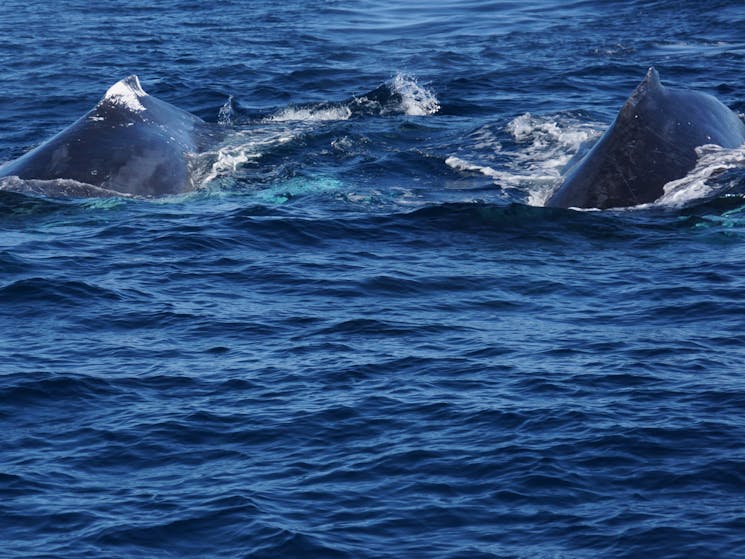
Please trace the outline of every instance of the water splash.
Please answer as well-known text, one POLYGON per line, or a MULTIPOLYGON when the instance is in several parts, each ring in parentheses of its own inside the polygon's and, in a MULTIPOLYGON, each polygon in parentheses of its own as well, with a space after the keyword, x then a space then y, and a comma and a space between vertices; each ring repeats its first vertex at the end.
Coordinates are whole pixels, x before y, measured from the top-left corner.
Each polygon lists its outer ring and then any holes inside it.
POLYGON ((437 98, 433 92, 420 85, 415 78, 406 74, 398 73, 391 82, 390 86, 393 93, 399 95, 401 99, 401 108, 404 114, 414 116, 425 116, 437 113, 440 109, 440 104, 437 98))
POLYGON ((434 93, 418 83, 414 77, 399 72, 390 81, 363 95, 357 95, 345 101, 310 104, 294 105, 281 109, 264 120, 268 122, 290 122, 294 121, 309 122, 344 121, 356 116, 374 115, 379 116, 402 114, 413 116, 427 116, 437 113, 441 107, 434 93))
POLYGON ((220 109, 218 113, 218 124, 223 127, 232 126, 235 112, 233 102, 233 97, 231 94, 226 101, 220 109))

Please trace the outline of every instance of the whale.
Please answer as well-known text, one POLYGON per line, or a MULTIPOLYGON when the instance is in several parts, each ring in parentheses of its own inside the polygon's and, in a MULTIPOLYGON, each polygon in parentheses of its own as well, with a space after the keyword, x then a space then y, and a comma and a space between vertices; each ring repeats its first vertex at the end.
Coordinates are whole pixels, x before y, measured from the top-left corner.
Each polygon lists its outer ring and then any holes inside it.
MULTIPOLYGON (((188 192, 196 188, 193 172, 193 156, 202 150, 211 133, 209 127, 201 118, 146 93, 136 75, 131 75, 111 86, 97 104, 89 112, 45 142, 16 159, 0 166, 0 177, 17 177, 18 181, 45 185, 44 194, 64 193, 71 184, 95 187, 92 191, 140 197, 156 197, 188 192)), ((72 192, 87 192, 78 187, 72 192)))
POLYGON ((664 187, 668 182, 683 178, 695 167, 697 160, 696 147, 712 144, 727 148, 735 148, 745 143, 745 125, 735 113, 714 97, 705 93, 663 86, 656 68, 652 67, 622 107, 614 121, 604 134, 576 164, 570 165, 561 185, 547 200, 546 206, 562 208, 590 208, 605 209, 635 206, 656 202, 664 193, 664 187))

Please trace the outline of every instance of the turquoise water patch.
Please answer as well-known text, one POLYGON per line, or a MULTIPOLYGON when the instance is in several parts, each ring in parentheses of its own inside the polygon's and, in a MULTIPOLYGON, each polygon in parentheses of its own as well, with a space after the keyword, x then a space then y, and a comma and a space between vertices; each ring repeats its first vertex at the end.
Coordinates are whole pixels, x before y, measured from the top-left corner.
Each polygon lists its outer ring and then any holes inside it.
POLYGON ((298 177, 262 190, 256 193, 256 197, 262 202, 272 204, 282 204, 296 197, 339 191, 342 189, 342 184, 339 180, 328 177, 320 177, 314 178, 298 177))

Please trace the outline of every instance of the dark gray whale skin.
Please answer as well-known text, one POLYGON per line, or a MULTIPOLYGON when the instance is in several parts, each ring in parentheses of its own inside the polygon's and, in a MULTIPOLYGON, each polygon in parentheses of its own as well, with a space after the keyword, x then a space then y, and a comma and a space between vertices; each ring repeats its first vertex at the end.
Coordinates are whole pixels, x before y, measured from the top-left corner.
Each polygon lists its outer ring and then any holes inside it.
POLYGON ((707 144, 714 144, 727 148, 739 147, 745 140, 745 125, 736 114, 715 98, 704 93, 669 88, 662 85, 656 70, 651 67, 646 76, 622 107, 614 122, 592 149, 568 172, 562 185, 547 201, 547 206, 566 208, 597 208, 602 209, 633 206, 654 202, 664 193, 663 186, 670 181, 682 178, 695 167, 697 156, 694 148, 707 144))
POLYGON ((146 197, 160 196, 187 192, 194 188, 190 172, 189 155, 199 151, 206 133, 206 124, 198 117, 145 93, 142 89, 137 76, 133 75, 114 84, 94 108, 75 122, 44 143, 15 160, 0 166, 0 177, 16 176, 25 180, 53 181, 59 179, 67 179, 122 194, 146 197))

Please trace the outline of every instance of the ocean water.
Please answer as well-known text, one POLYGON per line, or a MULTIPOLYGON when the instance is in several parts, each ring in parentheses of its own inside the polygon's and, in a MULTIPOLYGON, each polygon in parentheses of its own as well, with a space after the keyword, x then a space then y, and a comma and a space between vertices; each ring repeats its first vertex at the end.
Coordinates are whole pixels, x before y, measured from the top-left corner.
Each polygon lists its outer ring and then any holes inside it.
POLYGON ((0 196, 0 556, 4 558, 397 558, 742 558, 745 546, 745 149, 703 149, 698 167, 653 205, 617 211, 571 211, 542 207, 571 158, 605 129, 650 65, 657 68, 664 84, 709 92, 739 113, 745 112, 745 11, 741 1, 320 1, 5 1, 0 16, 0 162, 15 158, 79 118, 118 80, 137 73, 145 90, 214 124, 223 139, 196 162, 201 187, 192 194, 155 199, 48 196, 43 184, 4 183, 0 196))

